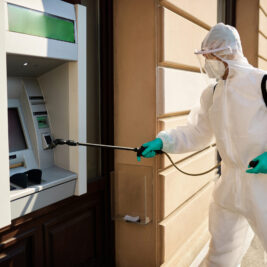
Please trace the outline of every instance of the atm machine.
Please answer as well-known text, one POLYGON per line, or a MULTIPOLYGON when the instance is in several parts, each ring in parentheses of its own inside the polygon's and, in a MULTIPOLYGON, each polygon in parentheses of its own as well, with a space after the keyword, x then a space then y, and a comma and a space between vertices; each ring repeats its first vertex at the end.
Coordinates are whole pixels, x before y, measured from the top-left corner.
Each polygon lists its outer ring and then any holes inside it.
POLYGON ((0 194, 2 199, 0 203, 0 227, 10 224, 11 220, 19 217, 71 196, 86 193, 87 177, 86 148, 61 146, 52 149, 50 145, 54 138, 72 139, 86 142, 86 7, 79 5, 74 5, 58 0, 4 0, 0 5, 0 35, 5 40, 0 44, 1 74, 3 79, 1 85, 2 105, 0 117, 2 135, 0 147, 8 145, 8 150, 3 149, 1 165, 0 169, 4 170, 0 180, 0 194))

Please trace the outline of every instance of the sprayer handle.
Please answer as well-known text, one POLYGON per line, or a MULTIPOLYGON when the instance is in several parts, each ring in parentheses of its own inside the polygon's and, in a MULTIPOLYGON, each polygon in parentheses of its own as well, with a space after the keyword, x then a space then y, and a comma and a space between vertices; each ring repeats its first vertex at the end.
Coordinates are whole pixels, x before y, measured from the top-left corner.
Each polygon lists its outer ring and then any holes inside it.
MULTIPOLYGON (((142 152, 147 148, 142 146, 141 147, 136 149, 137 155, 139 157, 143 156, 142 155, 142 152)), ((164 152, 161 150, 155 150, 155 153, 157 154, 161 154, 164 152)))

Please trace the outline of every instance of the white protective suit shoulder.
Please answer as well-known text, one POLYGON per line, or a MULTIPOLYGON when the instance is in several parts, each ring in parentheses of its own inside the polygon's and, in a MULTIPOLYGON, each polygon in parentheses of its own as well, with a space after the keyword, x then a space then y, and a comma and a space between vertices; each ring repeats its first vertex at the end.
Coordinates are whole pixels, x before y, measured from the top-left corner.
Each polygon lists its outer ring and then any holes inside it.
POLYGON ((188 122, 186 126, 181 126, 171 130, 167 131, 162 131, 156 136, 161 139, 163 143, 163 147, 162 150, 168 153, 185 153, 191 151, 199 150, 203 148, 210 143, 213 136, 213 133, 210 124, 208 115, 208 111, 212 104, 213 93, 215 85, 210 85, 203 91, 200 100, 200 105, 192 109, 188 117, 188 122))

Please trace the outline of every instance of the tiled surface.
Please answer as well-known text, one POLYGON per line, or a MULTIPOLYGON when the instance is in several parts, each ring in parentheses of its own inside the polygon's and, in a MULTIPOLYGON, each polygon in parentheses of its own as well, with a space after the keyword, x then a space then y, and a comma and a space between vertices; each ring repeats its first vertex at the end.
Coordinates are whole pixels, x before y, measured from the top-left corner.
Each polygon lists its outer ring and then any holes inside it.
POLYGON ((267 259, 264 259, 264 250, 258 238, 256 237, 255 237, 252 242, 250 247, 248 251, 243 259, 241 266, 242 267, 266 267, 267 265, 267 259))

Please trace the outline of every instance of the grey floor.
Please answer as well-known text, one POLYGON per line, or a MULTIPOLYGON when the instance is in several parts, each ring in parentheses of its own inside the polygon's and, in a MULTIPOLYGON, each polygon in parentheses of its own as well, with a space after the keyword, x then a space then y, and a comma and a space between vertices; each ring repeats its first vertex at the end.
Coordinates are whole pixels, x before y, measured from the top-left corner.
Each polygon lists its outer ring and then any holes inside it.
POLYGON ((243 259, 241 266, 242 267, 267 267, 267 259, 264 258, 264 251, 262 246, 257 237, 254 237, 254 238, 248 251, 243 259))

